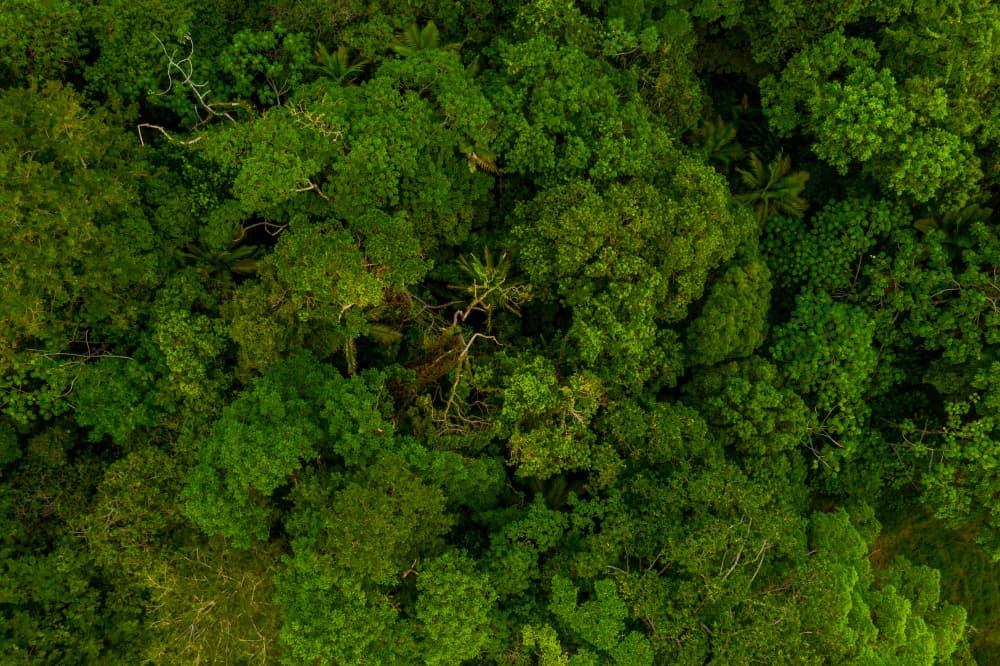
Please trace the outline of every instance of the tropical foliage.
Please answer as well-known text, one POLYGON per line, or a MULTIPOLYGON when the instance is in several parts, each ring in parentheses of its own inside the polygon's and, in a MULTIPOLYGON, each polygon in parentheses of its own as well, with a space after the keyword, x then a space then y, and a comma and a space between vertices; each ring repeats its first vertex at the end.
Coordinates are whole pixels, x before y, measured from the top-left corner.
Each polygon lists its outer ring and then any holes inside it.
POLYGON ((1000 12, 995 1, 459 0, 0 0, 0 392, 0 663, 19 664, 501 664, 518 666, 1000 663, 1000 127, 1000 12))

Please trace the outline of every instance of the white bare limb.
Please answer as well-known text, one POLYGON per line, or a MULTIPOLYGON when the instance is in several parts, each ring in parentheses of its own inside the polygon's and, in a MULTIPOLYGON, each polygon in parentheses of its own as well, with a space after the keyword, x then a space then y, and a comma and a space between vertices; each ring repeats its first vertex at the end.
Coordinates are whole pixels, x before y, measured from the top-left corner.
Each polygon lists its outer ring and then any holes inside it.
POLYGON ((190 145, 196 143, 201 140, 204 136, 198 136, 189 140, 184 140, 176 139, 172 136, 161 126, 148 123, 142 123, 137 126, 137 130, 139 135, 141 145, 145 145, 142 133, 142 129, 145 128, 156 130, 163 134, 169 141, 183 145, 190 145))
POLYGON ((151 93, 157 96, 162 96, 171 92, 176 84, 189 89, 196 99, 195 110, 200 119, 202 110, 209 116, 201 121, 204 122, 213 117, 223 117, 232 122, 236 122, 235 118, 226 110, 240 107, 241 103, 233 102, 208 102, 208 96, 211 91, 207 88, 208 82, 199 83, 193 80, 194 68, 193 64, 194 44, 190 34, 185 34, 184 39, 188 46, 188 52, 185 57, 178 59, 177 48, 172 52, 168 52, 167 48, 159 37, 153 34, 168 60, 167 70, 168 84, 165 90, 151 93))

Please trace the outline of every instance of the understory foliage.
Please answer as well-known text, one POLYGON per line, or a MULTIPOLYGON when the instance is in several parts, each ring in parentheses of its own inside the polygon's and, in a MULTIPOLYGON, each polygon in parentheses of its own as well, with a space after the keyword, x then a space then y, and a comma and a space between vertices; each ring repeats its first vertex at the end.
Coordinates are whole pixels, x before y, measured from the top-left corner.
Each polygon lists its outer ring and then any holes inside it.
POLYGON ((1000 10, 992 0, 811 2, 555 0, 217 0, 0 0, 0 214, 6 234, 0 249, 0 658, 3 664, 176 664, 628 666, 730 664, 990 664, 1000 656, 1000 299, 1000 86, 1000 10))

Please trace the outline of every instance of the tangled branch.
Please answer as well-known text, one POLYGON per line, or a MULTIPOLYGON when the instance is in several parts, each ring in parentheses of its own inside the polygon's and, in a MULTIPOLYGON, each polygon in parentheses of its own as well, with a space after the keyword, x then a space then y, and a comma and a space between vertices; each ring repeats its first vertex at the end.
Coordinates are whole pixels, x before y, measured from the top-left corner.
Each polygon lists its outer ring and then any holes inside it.
POLYGON ((202 123, 206 122, 209 118, 222 117, 232 122, 236 122, 235 118, 225 109, 233 109, 242 106, 237 102, 209 102, 207 98, 211 90, 207 89, 208 82, 198 83, 193 80, 193 65, 194 45, 190 34, 185 34, 184 39, 190 47, 185 58, 177 59, 177 48, 172 52, 168 52, 166 47, 160 38, 154 34, 154 36, 168 60, 167 72, 168 80, 167 88, 160 92, 150 92, 156 96, 162 96, 171 92, 175 85, 188 88, 193 94, 196 100, 195 111, 202 123), (207 114, 207 118, 202 118, 202 111, 207 114), (175 80, 175 76, 179 76, 179 80, 175 80))

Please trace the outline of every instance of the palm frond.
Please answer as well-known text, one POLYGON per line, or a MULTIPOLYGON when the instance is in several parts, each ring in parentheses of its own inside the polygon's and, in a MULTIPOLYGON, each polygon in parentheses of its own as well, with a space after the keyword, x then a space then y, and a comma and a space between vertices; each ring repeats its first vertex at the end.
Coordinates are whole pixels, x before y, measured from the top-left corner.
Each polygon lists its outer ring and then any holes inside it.
POLYGON ((442 46, 440 42, 440 33, 434 21, 428 21, 422 29, 415 23, 410 25, 402 32, 398 34, 390 45, 391 50, 404 57, 409 57, 422 50, 438 49, 449 50, 455 50, 460 47, 461 43, 451 43, 442 46))
POLYGON ((719 115, 715 121, 705 120, 700 127, 693 132, 694 139, 710 159, 721 163, 727 166, 736 161, 743 158, 745 154, 744 148, 736 139, 736 128, 731 124, 725 123, 719 115))
POLYGON ((402 338, 402 332, 390 326, 378 323, 369 323, 367 332, 368 336, 383 344, 393 344, 402 338))
POLYGON ((809 177, 808 171, 791 171, 791 156, 781 154, 765 167, 755 153, 751 152, 749 156, 749 169, 737 169, 743 185, 749 190, 735 197, 739 200, 753 205, 759 222, 763 223, 768 217, 781 213, 800 218, 808 207, 808 202, 800 196, 809 177))
POLYGON ((463 321, 473 310, 487 314, 487 328, 492 329, 492 313, 502 309, 519 316, 521 304, 530 299, 530 287, 522 282, 510 280, 508 275, 512 266, 509 255, 505 252, 495 259, 489 248, 485 246, 482 259, 475 255, 463 256, 456 261, 458 265, 471 279, 471 284, 463 285, 451 285, 451 287, 465 292, 469 299, 463 315, 463 321))
POLYGON ((493 156, 485 154, 480 154, 474 151, 466 153, 466 156, 470 172, 473 173, 480 169, 494 175, 499 175, 499 169, 496 164, 493 156))
POLYGON ((339 84, 351 81, 357 77, 368 63, 367 59, 359 57, 352 61, 349 49, 341 44, 334 54, 329 53, 323 44, 319 44, 314 52, 318 64, 309 67, 334 80, 339 84))

